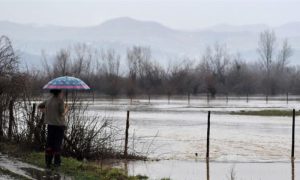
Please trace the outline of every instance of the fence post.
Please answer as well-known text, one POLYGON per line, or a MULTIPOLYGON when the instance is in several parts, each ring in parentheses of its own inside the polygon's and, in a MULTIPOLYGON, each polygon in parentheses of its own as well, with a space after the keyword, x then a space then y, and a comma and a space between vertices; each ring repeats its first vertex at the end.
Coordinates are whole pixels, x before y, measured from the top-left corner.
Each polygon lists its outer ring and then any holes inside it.
POLYGON ((289 102, 289 93, 286 93, 286 99, 288 105, 289 102))
POLYGON ((209 159, 209 153, 210 139, 210 116, 211 112, 209 111, 208 110, 208 114, 207 129, 207 147, 206 158, 209 159))
POLYGON ((247 92, 247 95, 246 100, 248 104, 249 101, 249 94, 247 92))
POLYGON ((126 127, 125 132, 125 143, 124 152, 124 156, 127 160, 128 153, 127 151, 128 149, 128 137, 129 123, 129 115, 130 111, 127 111, 126 127))
POLYGON ((295 138, 295 109, 293 109, 293 118, 292 133, 292 147, 291 158, 294 159, 294 152, 295 138))

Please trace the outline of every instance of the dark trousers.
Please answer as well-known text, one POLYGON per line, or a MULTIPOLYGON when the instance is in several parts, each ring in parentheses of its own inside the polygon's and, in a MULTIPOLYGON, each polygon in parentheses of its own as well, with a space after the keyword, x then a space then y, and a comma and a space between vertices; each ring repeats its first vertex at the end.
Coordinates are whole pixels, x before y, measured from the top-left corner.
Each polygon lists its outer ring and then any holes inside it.
POLYGON ((53 163, 52 162, 54 156, 54 164, 58 166, 61 164, 61 156, 60 158, 62 144, 64 135, 65 127, 63 126, 48 125, 47 128, 47 139, 45 153, 45 159, 47 167, 51 167, 49 166, 53 163))

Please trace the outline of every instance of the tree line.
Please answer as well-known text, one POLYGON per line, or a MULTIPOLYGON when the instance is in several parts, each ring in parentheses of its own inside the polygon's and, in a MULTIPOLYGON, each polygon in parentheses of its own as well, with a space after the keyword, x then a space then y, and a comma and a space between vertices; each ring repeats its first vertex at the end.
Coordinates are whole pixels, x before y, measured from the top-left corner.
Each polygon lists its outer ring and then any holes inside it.
MULTIPOLYGON (((300 85, 297 83, 300 78, 299 72, 299 67, 289 64, 289 60, 293 53, 288 40, 278 41, 274 32, 267 30, 260 34, 257 50, 258 59, 250 62, 245 61, 240 54, 231 54, 224 44, 216 43, 212 46, 208 46, 204 54, 199 58, 184 58, 179 61, 172 61, 166 66, 161 65, 158 60, 153 58, 150 47, 134 46, 127 49, 126 57, 122 57, 118 52, 113 49, 105 49, 100 50, 94 49, 84 44, 78 44, 71 48, 65 48, 58 51, 55 56, 54 60, 50 61, 46 53, 42 53, 43 68, 39 69, 30 69, 17 73, 16 67, 20 60, 17 56, 13 62, 7 62, 12 66, 7 68, 7 64, 0 64, 4 70, 19 76, 26 77, 29 91, 34 96, 38 96, 43 93, 42 88, 48 81, 56 77, 66 75, 78 77, 87 82, 92 88, 95 93, 109 96, 113 98, 126 95, 129 98, 133 98, 138 95, 147 95, 149 99, 154 95, 166 95, 170 98, 173 95, 189 95, 206 94, 213 98, 217 95, 242 95, 263 94, 267 96, 287 93, 296 94, 300 94, 300 85)), ((10 41, 6 36, 1 38, 10 41)), ((1 46, 5 46, 4 42, 1 46)))
POLYGON ((267 30, 260 34, 257 50, 258 59, 250 62, 245 61, 240 54, 231 54, 224 44, 216 43, 212 46, 208 46, 204 54, 199 58, 184 58, 179 61, 172 61, 166 66, 161 65, 158 60, 153 58, 150 47, 134 46, 127 49, 126 57, 122 57, 118 52, 113 49, 102 50, 98 51, 83 44, 78 44, 71 48, 67 48, 59 50, 51 63, 45 54, 43 54, 43 60, 44 64, 43 69, 30 70, 27 73, 35 83, 35 92, 40 92, 41 87, 49 80, 57 76, 68 75, 79 77, 86 81, 93 89, 95 93, 107 95, 113 98, 121 95, 125 95, 129 98, 133 98, 137 95, 146 95, 150 98, 153 95, 166 95, 170 97, 173 95, 187 95, 206 94, 214 98, 217 94, 224 95, 240 95, 263 94, 267 96, 287 93, 296 94, 300 94, 300 88, 298 84, 299 77, 299 67, 289 64, 289 60, 293 53, 288 40, 278 41, 274 32, 267 30))

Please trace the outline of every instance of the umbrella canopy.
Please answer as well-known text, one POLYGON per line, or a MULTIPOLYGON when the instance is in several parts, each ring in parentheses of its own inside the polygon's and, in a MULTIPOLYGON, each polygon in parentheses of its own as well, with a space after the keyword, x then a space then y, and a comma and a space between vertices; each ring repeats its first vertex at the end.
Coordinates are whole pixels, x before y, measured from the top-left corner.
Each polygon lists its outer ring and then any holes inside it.
POLYGON ((47 83, 43 88, 44 89, 53 89, 70 90, 89 90, 90 88, 86 83, 79 79, 74 77, 68 76, 63 76, 54 79, 47 83))

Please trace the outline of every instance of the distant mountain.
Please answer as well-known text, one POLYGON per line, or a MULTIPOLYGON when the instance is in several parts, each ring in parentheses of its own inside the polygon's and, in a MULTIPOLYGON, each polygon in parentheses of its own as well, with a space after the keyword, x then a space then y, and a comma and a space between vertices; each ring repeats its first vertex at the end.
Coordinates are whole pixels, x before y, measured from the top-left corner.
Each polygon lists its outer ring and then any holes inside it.
MULTIPOLYGON (((259 34, 262 31, 271 27, 263 24, 236 26, 223 24, 194 31, 185 31, 172 29, 156 22, 148 21, 141 21, 130 18, 124 17, 107 21, 97 26, 84 27, 41 26, 29 24, 21 24, 9 22, 0 22, 0 35, 6 35, 10 37, 15 47, 21 52, 21 58, 28 64, 38 64, 41 50, 45 50, 51 57, 61 48, 69 47, 77 43, 85 43, 91 47, 100 48, 114 48, 122 54, 125 54, 127 48, 136 45, 147 46, 151 48, 155 59, 165 64, 170 59, 177 59, 184 56, 191 57, 200 57, 208 45, 212 45, 218 42, 223 44, 227 44, 228 49, 233 53, 239 52, 246 60, 252 61, 258 58, 256 51, 259 34)), ((294 55, 292 59, 293 63, 300 64, 296 60, 300 58, 300 22, 293 22, 277 27, 273 27, 278 36, 279 40, 285 37, 289 38, 291 43, 294 48, 294 55)))
POLYGON ((300 35, 300 22, 291 22, 293 23, 288 23, 283 25, 276 28, 276 32, 281 36, 294 37, 294 36, 299 37, 300 35))
POLYGON ((264 30, 269 28, 270 27, 264 24, 260 24, 246 25, 241 26, 225 24, 218 24, 220 25, 216 25, 208 28, 206 29, 211 30, 215 32, 260 32, 264 30))

